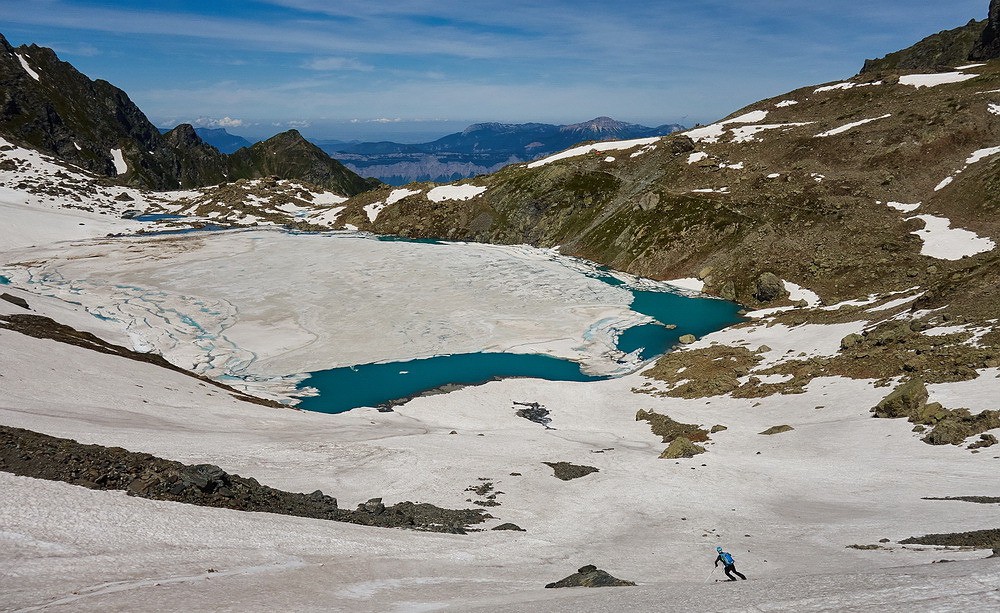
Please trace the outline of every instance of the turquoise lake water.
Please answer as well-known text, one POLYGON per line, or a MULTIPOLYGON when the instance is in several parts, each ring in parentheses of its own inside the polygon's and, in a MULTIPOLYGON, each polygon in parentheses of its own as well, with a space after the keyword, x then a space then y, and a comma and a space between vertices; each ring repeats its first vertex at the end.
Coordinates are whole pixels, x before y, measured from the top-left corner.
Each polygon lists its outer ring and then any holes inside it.
POLYGON ((7 276, 0 275, 0 285, 8 285, 10 284, 10 280, 7 276))
MULTIPOLYGON (((611 378, 607 376, 595 376, 582 372, 579 364, 570 360, 545 355, 494 353, 472 353, 466 354, 446 355, 407 361, 359 365, 314 372, 298 387, 314 387, 320 395, 302 398, 298 407, 307 410, 328 413, 340 413, 354 408, 386 406, 390 402, 411 397, 450 384, 479 384, 501 378, 524 377, 555 381, 595 381, 611 378)), ((679 293, 631 289, 621 280, 610 275, 598 274, 592 276, 611 285, 623 286, 634 294, 630 309, 649 316, 658 322, 629 328, 619 336, 617 348, 627 354, 639 349, 642 360, 648 360, 668 352, 683 334, 693 334, 699 337, 741 321, 738 304, 716 299, 685 296, 679 293), (669 329, 663 324, 675 324, 676 329, 669 329)))

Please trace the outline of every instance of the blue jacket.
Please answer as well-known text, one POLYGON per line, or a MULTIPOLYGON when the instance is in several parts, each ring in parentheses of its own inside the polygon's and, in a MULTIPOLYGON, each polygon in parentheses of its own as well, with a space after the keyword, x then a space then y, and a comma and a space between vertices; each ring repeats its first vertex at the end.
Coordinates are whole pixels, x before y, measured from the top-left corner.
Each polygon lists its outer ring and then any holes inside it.
POLYGON ((716 567, 720 561, 726 566, 733 565, 734 561, 731 555, 727 552, 720 552, 715 562, 716 567))

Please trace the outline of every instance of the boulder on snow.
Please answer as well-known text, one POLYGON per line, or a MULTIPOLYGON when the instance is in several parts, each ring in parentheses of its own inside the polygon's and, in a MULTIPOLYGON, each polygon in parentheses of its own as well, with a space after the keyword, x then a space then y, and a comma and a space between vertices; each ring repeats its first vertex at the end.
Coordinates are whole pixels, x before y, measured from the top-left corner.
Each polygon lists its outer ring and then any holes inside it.
POLYGON ((660 459, 667 459, 690 458, 706 452, 705 448, 701 447, 685 437, 676 437, 669 445, 659 456, 660 459))
POLYGON ((545 588, 586 587, 604 587, 627 586, 636 586, 634 582, 619 579, 614 577, 605 571, 599 569, 593 565, 587 565, 578 569, 577 573, 556 582, 547 584, 545 588))
POLYGON ((754 298, 760 302, 765 303, 770 302, 788 296, 782 280, 774 274, 769 272, 765 272, 758 277, 755 284, 754 298))

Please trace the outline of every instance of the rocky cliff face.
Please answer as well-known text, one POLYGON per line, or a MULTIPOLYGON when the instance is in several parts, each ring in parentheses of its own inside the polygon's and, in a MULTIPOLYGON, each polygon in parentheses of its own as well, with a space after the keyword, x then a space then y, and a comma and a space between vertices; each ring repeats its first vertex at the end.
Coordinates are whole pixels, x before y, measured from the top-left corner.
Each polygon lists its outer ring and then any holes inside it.
POLYGON ((126 185, 162 190, 206 186, 232 179, 260 177, 270 175, 304 180, 345 195, 354 195, 377 184, 361 178, 294 133, 292 137, 280 135, 253 151, 244 151, 230 158, 203 142, 190 125, 181 125, 163 136, 123 91, 105 81, 89 79, 68 63, 61 61, 52 50, 34 45, 14 48, 0 34, 0 135, 126 185))
POLYGON ((969 60, 980 61, 1000 58, 1000 0, 991 0, 987 23, 983 31, 980 39, 970 53, 969 60))

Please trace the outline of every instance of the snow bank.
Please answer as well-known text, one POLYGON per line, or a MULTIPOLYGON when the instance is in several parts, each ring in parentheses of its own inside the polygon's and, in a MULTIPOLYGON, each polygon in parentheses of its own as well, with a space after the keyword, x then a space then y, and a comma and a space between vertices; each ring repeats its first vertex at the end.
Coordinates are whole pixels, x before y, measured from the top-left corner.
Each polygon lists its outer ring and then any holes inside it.
POLYGON ((627 150, 639 146, 647 146, 658 142, 662 137, 647 138, 621 141, 614 141, 602 142, 576 147, 527 164, 527 168, 537 168, 551 163, 557 161, 587 154, 593 152, 601 152, 627 150))
POLYGON ((949 72, 945 73, 923 74, 904 75, 899 77, 899 84, 912 86, 916 88, 927 87, 933 87, 941 85, 961 82, 975 78, 980 75, 972 74, 967 74, 960 72, 949 72))
POLYGON ((448 200, 457 200, 461 201, 468 200, 485 192, 488 188, 467 184, 463 185, 451 185, 439 186, 432 189, 427 193, 427 197, 430 201, 438 203, 448 200))
POLYGON ((912 204, 908 204, 896 202, 887 202, 886 205, 891 208, 906 213, 912 212, 921 206, 920 202, 912 204))
POLYGON ((923 220, 926 228, 912 232, 923 240, 921 254, 940 259, 949 260, 958 260, 966 256, 971 256, 993 250, 996 246, 995 242, 989 238, 979 236, 972 231, 951 227, 950 219, 928 215, 918 215, 913 218, 923 220))
POLYGON ((696 142, 701 142, 716 143, 725 133, 729 124, 744 124, 757 123, 765 119, 769 112, 765 110, 758 110, 749 112, 734 118, 706 126, 693 129, 683 133, 696 142))
POLYGON ((871 118, 850 123, 843 126, 826 131, 814 136, 817 138, 823 138, 843 133, 848 131, 856 127, 882 119, 888 118, 892 116, 891 114, 886 114, 879 117, 871 118))
POLYGON ((682 278, 668 281, 664 283, 683 289, 698 292, 704 292, 704 281, 696 278, 682 278))
POLYGON ((704 152, 694 152, 689 155, 687 159, 687 164, 694 164, 703 160, 709 158, 709 154, 704 152))
POLYGON ((981 149, 974 152, 966 159, 966 165, 971 165, 1000 152, 1000 146, 994 147, 981 149))
POLYGON ((784 108, 799 104, 797 100, 784 100, 774 105, 778 108, 784 108))
POLYGON ((114 165, 118 176, 123 175, 128 172, 128 166, 123 155, 122 148, 111 149, 111 154, 113 158, 114 165))

